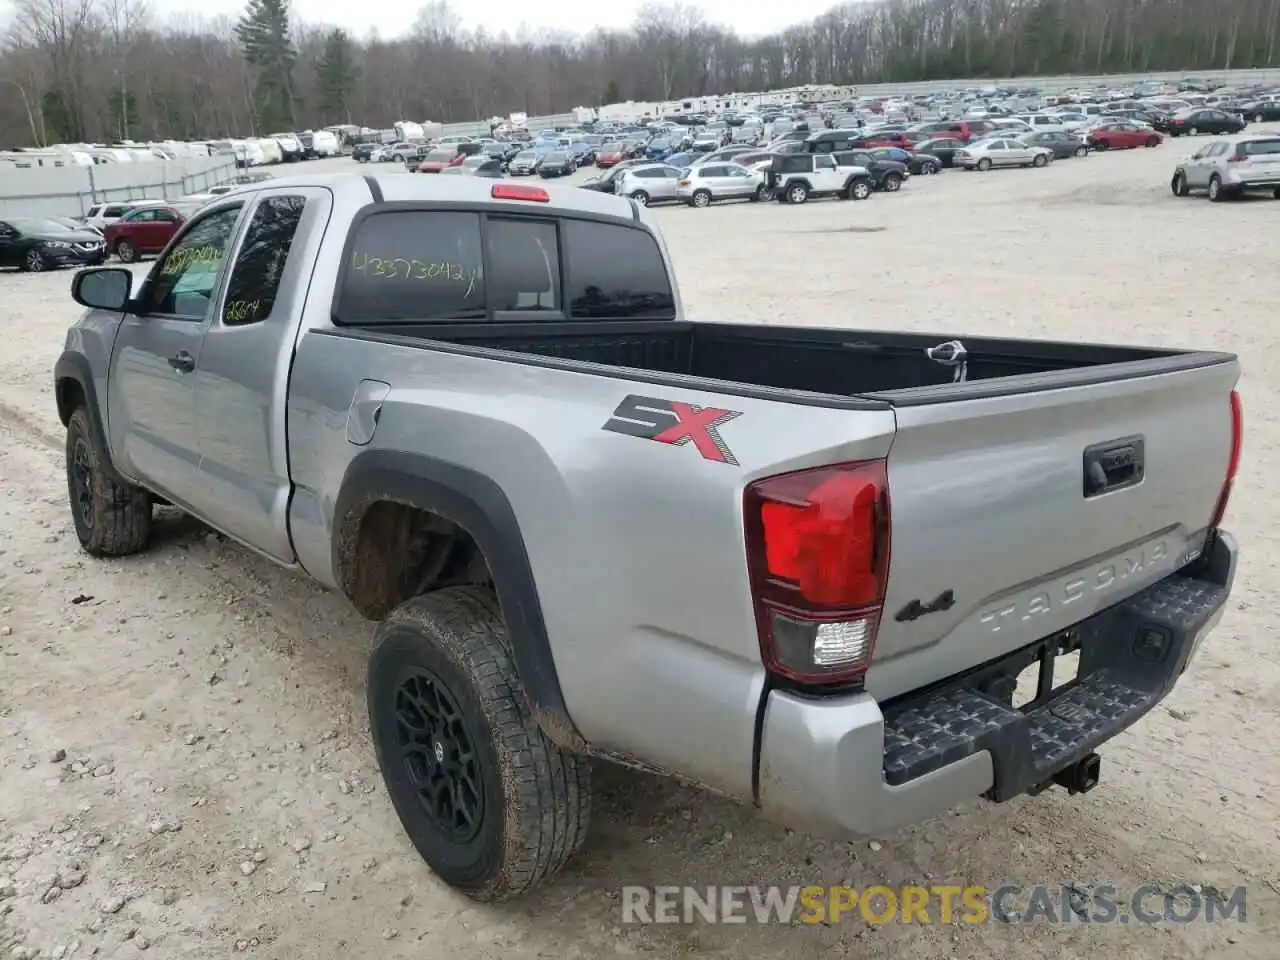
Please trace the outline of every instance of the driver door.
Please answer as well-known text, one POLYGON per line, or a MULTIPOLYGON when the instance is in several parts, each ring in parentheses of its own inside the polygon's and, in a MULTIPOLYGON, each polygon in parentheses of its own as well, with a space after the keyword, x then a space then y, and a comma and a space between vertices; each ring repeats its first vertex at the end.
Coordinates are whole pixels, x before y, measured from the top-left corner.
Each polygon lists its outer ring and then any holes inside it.
POLYGON ((215 208, 196 219, 156 264, 123 318, 114 346, 108 389, 108 426, 110 446, 123 473, 183 506, 196 480, 200 454, 194 397, 194 373, 214 299, 241 212, 242 201, 215 208))

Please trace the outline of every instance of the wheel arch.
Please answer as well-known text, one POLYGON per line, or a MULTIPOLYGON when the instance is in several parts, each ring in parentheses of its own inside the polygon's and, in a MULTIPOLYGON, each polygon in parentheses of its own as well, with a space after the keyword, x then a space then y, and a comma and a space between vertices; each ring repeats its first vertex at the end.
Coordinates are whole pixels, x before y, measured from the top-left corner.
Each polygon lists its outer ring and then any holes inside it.
POLYGON ((340 589, 364 616, 377 620, 386 613, 381 597, 367 595, 361 590, 362 530, 375 505, 389 503, 430 514, 454 525, 472 540, 483 559, 496 592, 510 640, 515 664, 537 722, 551 740, 566 749, 585 751, 586 745, 567 711, 525 542, 514 509, 502 488, 492 479, 474 470, 419 454, 386 450, 368 450, 358 455, 348 466, 335 502, 332 559, 334 575, 340 589))

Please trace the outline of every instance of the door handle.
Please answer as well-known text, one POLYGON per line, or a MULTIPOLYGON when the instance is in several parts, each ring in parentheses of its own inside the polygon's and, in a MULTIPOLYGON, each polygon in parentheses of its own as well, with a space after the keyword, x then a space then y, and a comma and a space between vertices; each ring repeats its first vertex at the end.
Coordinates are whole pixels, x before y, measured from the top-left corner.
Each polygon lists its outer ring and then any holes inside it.
POLYGON ((193 371, 195 367, 195 361, 191 354, 184 350, 182 350, 168 360, 169 365, 180 373, 188 373, 193 371))

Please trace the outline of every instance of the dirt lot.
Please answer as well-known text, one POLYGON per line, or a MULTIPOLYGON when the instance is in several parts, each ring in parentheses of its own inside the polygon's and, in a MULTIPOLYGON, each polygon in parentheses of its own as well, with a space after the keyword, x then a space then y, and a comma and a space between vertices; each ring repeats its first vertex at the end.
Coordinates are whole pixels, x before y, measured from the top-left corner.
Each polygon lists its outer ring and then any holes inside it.
POLYGON ((1057 791, 996 807, 979 803, 869 845, 822 842, 760 822, 745 809, 687 788, 612 769, 598 770, 599 798, 589 845, 556 882, 522 904, 480 909, 441 886, 412 853, 381 787, 363 718, 363 667, 373 629, 334 597, 177 516, 166 519, 151 553, 121 562, 93 562, 79 552, 69 520, 50 371, 75 310, 67 295, 69 274, 0 277, 0 958, 116 956, 307 958, 503 958, 911 956, 915 958, 1276 957, 1280 923, 1280 657, 1269 595, 1280 567, 1276 493, 1266 486, 1280 471, 1280 327, 1272 326, 1280 292, 1278 202, 1217 204, 1172 198, 1167 183, 1177 146, 1054 163, 1050 169, 936 176, 865 203, 814 202, 800 208, 748 204, 661 213, 688 306, 695 317, 1055 337, 1237 350, 1245 365, 1246 452, 1229 519, 1245 554, 1229 612, 1191 673, 1164 706, 1104 749, 1103 787, 1082 799, 1057 791), (623 926, 617 896, 622 884, 849 883, 1111 884, 1125 894, 1144 884, 1248 889, 1248 924, 900 926, 623 926))

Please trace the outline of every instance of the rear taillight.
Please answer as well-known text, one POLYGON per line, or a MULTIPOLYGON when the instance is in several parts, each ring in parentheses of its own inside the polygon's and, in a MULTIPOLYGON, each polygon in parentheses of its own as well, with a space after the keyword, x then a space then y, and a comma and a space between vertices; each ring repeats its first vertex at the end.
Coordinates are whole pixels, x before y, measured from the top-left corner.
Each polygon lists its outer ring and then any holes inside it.
POLYGON ((962 151, 958 151, 957 156, 963 158, 971 158, 971 153, 965 150, 960 150, 962 151))
POLYGON ((1237 152, 1228 158, 1227 157, 1227 162, 1231 163, 1238 162, 1242 162, 1250 158, 1246 155, 1241 148, 1237 148, 1237 152))
POLYGON ((1238 391, 1233 390, 1230 396, 1230 408, 1232 439, 1226 477, 1210 525, 1211 530, 1218 528, 1225 514, 1238 468, 1242 446, 1243 422, 1242 409, 1238 391))
POLYGON ((691 184, 691 180, 687 179, 682 179, 678 181, 678 186, 685 187, 689 186, 691 184))
POLYGON ((890 510, 885 460, 878 460, 834 465, 762 479, 747 486, 744 497, 747 555, 762 658, 767 671, 777 676, 805 685, 845 685, 861 680, 870 666, 885 593, 890 545, 890 510))

